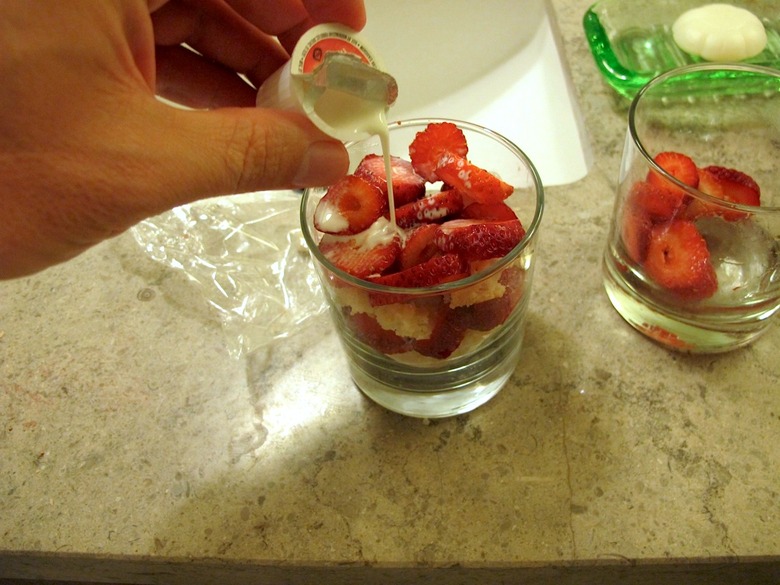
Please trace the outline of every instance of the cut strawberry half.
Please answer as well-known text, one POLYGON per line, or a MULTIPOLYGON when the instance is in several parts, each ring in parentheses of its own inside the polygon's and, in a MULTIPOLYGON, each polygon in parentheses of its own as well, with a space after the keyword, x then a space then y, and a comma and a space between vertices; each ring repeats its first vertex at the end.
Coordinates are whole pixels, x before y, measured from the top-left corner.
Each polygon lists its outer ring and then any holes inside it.
POLYGON ((644 323, 640 328, 643 333, 652 339, 664 345, 681 350, 689 350, 694 349, 695 346, 681 339, 676 334, 672 333, 658 325, 644 323))
POLYGON ((631 260, 638 264, 643 263, 646 257, 650 238, 650 233, 653 223, 650 219, 646 211, 640 206, 635 206, 628 204, 624 209, 620 226, 621 228, 621 237, 625 250, 631 260))
POLYGON ((455 219, 440 225, 435 240, 437 245, 445 252, 459 253, 465 260, 477 260, 503 257, 513 249, 522 239, 525 233, 520 221, 516 220, 496 222, 487 222, 479 220, 461 219, 455 219))
MULTIPOLYGON (((727 201, 744 205, 760 206, 760 187, 752 177, 738 170, 717 166, 710 166, 699 169, 699 190, 714 197, 727 201)), ((688 217, 693 218, 702 216, 719 215, 728 221, 736 221, 749 217, 748 213, 728 209, 699 200, 694 200, 689 207, 688 217)))
POLYGON ((467 268, 460 257, 456 254, 444 254, 440 256, 435 256, 424 262, 412 266, 407 269, 377 277, 371 280, 375 283, 393 287, 412 288, 426 288, 461 278, 467 274, 467 268))
POLYGON ((511 314, 522 296, 524 277, 524 272, 515 266, 505 269, 499 280, 506 288, 504 294, 500 297, 483 301, 470 305, 458 307, 453 310, 455 319, 459 320, 461 327, 481 331, 488 331, 505 322, 511 314))
POLYGON ((432 193, 427 196, 402 206, 396 210, 396 222, 399 227, 406 228, 425 223, 439 222, 463 210, 463 197, 456 189, 449 190, 432 193))
POLYGON ((373 275, 381 274, 394 264, 400 253, 401 246, 400 239, 397 235, 382 243, 370 243, 360 236, 352 237, 341 237, 325 234, 320 241, 319 248, 323 255, 336 267, 358 278, 364 279, 373 275))
MULTIPOLYGON (((425 180, 415 172, 410 162, 399 157, 390 156, 391 165, 392 181, 395 208, 421 198, 425 193, 425 180)), ((388 191, 384 157, 380 155, 370 154, 361 161, 354 174, 375 186, 387 197, 388 191)))
POLYGON ((361 312, 353 313, 349 309, 345 309, 344 316, 346 325, 353 333, 357 339, 380 353, 389 354, 403 353, 412 349, 412 339, 400 336, 396 332, 383 328, 373 316, 361 312))
POLYGON ((468 153, 468 146, 464 133, 454 124, 449 122, 429 123, 424 130, 417 133, 409 148, 411 163, 415 171, 426 180, 430 182, 439 181, 436 170, 443 156, 450 154, 465 157, 468 153))
MULTIPOLYGON (((425 288, 459 280, 468 276, 468 270, 460 257, 456 254, 445 254, 434 256, 425 261, 400 271, 369 279, 370 281, 387 286, 406 288, 425 288)), ((372 306, 380 306, 409 301, 413 296, 401 293, 372 292, 369 295, 369 300, 372 306)))
POLYGON ((475 202, 466 206, 459 216, 463 219, 478 219, 490 221, 504 221, 517 220, 518 218, 514 211, 505 202, 489 203, 483 203, 475 202))
POLYGON ((461 191, 475 202, 486 203, 500 203, 513 193, 514 188, 486 170, 471 163, 464 157, 451 154, 441 159, 435 174, 445 183, 461 191))
POLYGON ((439 359, 443 359, 449 357, 460 345, 465 335, 466 330, 458 320, 453 316, 452 311, 445 309, 440 312, 436 321, 432 332, 430 338, 422 340, 415 340, 413 344, 413 349, 419 353, 426 356, 439 359))
POLYGON ((442 252, 435 242, 435 237, 438 227, 436 224, 424 224, 410 230, 407 236, 400 254, 399 265, 401 270, 405 270, 413 266, 427 261, 436 256, 442 255, 442 252))
MULTIPOLYGON (((695 188, 698 184, 698 170, 694 161, 686 155, 676 152, 667 151, 657 154, 654 158, 655 163, 672 176, 681 182, 687 185, 695 188)), ((679 187, 658 173, 651 170, 648 174, 647 181, 660 187, 668 187, 674 189, 679 189, 679 187)))
POLYGON ((684 211, 688 196, 682 189, 662 187, 652 181, 638 181, 632 187, 627 200, 628 205, 636 208, 646 215, 653 221, 658 222, 667 221, 684 211))
POLYGON ((330 187, 315 207, 314 224, 317 229, 324 233, 338 235, 349 235, 356 234, 365 230, 375 222, 387 210, 387 199, 377 187, 360 178, 353 175, 348 175, 330 187))
POLYGON ((711 296, 718 290, 717 278, 710 259, 710 255, 706 242, 692 221, 678 219, 666 224, 657 224, 651 230, 644 267, 648 276, 659 285, 682 299, 693 300, 702 300, 711 296))

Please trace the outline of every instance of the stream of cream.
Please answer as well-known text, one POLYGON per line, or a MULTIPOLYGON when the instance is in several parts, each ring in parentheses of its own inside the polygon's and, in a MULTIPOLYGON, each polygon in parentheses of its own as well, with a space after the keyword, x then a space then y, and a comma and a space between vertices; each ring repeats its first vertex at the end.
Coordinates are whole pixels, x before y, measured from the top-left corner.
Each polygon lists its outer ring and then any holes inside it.
POLYGON ((357 135, 366 134, 378 136, 381 144, 387 182, 387 189, 390 224, 395 232, 399 232, 396 219, 392 178, 392 166, 390 154, 390 141, 387 120, 387 105, 382 102, 363 99, 357 96, 334 90, 326 90, 317 100, 314 108, 318 116, 334 128, 338 128, 357 135))

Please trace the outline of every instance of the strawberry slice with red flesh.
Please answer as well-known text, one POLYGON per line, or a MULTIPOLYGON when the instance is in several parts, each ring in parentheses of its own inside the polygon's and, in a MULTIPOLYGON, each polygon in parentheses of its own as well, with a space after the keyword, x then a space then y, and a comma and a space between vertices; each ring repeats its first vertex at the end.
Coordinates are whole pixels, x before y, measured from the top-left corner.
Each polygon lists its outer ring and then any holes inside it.
POLYGON ((525 234, 525 230, 519 220, 503 221, 499 222, 465 219, 454 219, 440 225, 435 240, 436 244, 445 252, 460 254, 466 260, 479 260, 503 257, 508 253, 521 241, 525 234))
MULTIPOLYGON (((411 162, 399 157, 390 156, 394 204, 397 207, 416 200, 425 194, 425 180, 414 171, 411 162)), ((384 157, 380 155, 372 154, 365 156, 353 174, 364 179, 381 190, 384 196, 388 195, 387 178, 384 157)))
MULTIPOLYGON (((760 206, 760 187, 752 177, 738 170, 717 166, 710 166, 699 169, 699 190, 714 197, 735 203, 753 206, 760 206)), ((710 215, 719 215, 728 221, 737 221, 748 216, 746 213, 709 204, 701 200, 695 200, 690 204, 688 216, 692 218, 710 215)))
MULTIPOLYGON (((668 151, 657 154, 654 158, 654 162, 670 175, 684 184, 696 188, 699 180, 698 173, 698 169, 694 161, 686 155, 676 152, 668 151)), ((650 183, 660 187, 664 187, 677 190, 682 191, 679 187, 660 174, 652 170, 648 174, 647 179, 650 183)))
POLYGON ((390 240, 376 244, 370 244, 360 237, 344 237, 325 234, 319 243, 319 248, 323 255, 336 267, 358 278, 364 279, 373 275, 381 274, 394 264, 400 253, 401 246, 399 237, 395 236, 390 240))
POLYGON ((460 214, 460 218, 465 219, 478 219, 492 221, 504 221, 517 220, 518 218, 515 212, 505 202, 491 203, 483 203, 475 202, 466 206, 460 214))
MULTIPOLYGON (((403 270, 370 279, 374 283, 395 287, 408 288, 426 288, 468 277, 468 269, 457 254, 443 254, 438 256, 434 256, 427 260, 403 270)), ((378 306, 406 301, 410 298, 409 295, 379 292, 370 292, 370 301, 373 306, 378 306)))
POLYGON ((407 288, 426 288, 464 277, 467 273, 467 269, 459 255, 450 253, 439 256, 435 256, 424 262, 412 266, 407 269, 377 277, 372 279, 373 282, 387 286, 407 288))
MULTIPOLYGON (((647 181, 638 181, 633 187, 630 195, 633 204, 642 207, 654 222, 667 221, 675 216, 683 210, 688 202, 689 197, 686 191, 656 171, 652 170, 647 173, 647 181)), ((677 152, 668 151, 657 154, 653 159, 656 164, 680 182, 695 188, 699 183, 699 171, 692 159, 688 156, 677 152)))
POLYGON ((399 227, 407 228, 424 223, 431 223, 440 221, 459 212, 463 209, 463 197, 457 190, 452 189, 429 194, 422 198, 402 206, 396 209, 396 222, 399 227))
POLYGON ((405 270, 413 266, 427 261, 436 256, 442 255, 442 251, 438 247, 435 242, 435 237, 439 227, 435 224, 424 224, 411 229, 408 233, 400 254, 399 265, 401 270, 405 270))
POLYGON ((650 181, 637 181, 632 187, 627 199, 627 204, 637 209, 648 216, 651 221, 658 222, 667 221, 684 211, 687 196, 681 189, 664 187, 650 181))
POLYGON ((488 331, 505 322, 512 312, 522 297, 524 278, 524 271, 517 267, 509 267, 500 275, 499 282, 506 287, 504 294, 500 297, 479 302, 472 305, 458 307, 453 310, 454 316, 464 328, 482 331, 488 331))
POLYGON ((639 264, 643 263, 646 257, 650 238, 650 233, 653 223, 645 209, 640 206, 635 206, 628 204, 624 209, 621 224, 621 236, 624 247, 628 255, 635 263, 639 264))
POLYGON ((465 336, 466 330, 460 322, 453 316, 453 312, 448 309, 444 309, 439 314, 436 320, 429 338, 421 340, 415 340, 413 343, 413 349, 419 353, 426 356, 438 359, 444 359, 450 356, 459 347, 465 336))
POLYGON ((412 344, 410 339, 399 335, 396 332, 383 328, 373 316, 361 312, 357 313, 352 313, 348 308, 344 313, 345 321, 346 325, 354 334, 357 339, 381 353, 388 354, 402 353, 412 349, 412 344))
POLYGON ((436 182, 440 180, 435 172, 442 158, 449 154, 465 157, 468 153, 468 146, 464 133, 454 124, 449 122, 429 123, 424 130, 417 133, 409 148, 411 163, 415 171, 426 180, 430 182, 436 182))
POLYGON ((338 235, 352 235, 364 231, 383 215, 387 208, 387 199, 378 188, 359 177, 348 175, 331 186, 315 207, 314 224, 317 229, 324 233, 338 235))
POLYGON ((706 242, 692 221, 679 219, 666 224, 655 225, 651 230, 644 267, 648 276, 659 285, 682 299, 691 300, 702 300, 711 296, 718 290, 717 277, 711 263, 709 250, 706 242))
POLYGON ((513 193, 514 188, 486 170, 474 165, 464 157, 450 154, 442 158, 435 174, 445 183, 461 191, 474 201, 482 203, 500 203, 513 193))

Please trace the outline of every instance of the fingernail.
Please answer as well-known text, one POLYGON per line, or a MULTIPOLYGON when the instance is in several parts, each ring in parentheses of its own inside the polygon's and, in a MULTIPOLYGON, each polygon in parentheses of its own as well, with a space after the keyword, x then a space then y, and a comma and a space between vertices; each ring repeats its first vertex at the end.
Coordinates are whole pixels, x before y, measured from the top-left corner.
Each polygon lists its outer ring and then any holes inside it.
POLYGON ((332 141, 319 141, 311 144, 305 154, 298 171, 293 180, 295 187, 306 187, 327 185, 331 184, 345 175, 349 165, 349 159, 344 146, 340 142, 332 141))

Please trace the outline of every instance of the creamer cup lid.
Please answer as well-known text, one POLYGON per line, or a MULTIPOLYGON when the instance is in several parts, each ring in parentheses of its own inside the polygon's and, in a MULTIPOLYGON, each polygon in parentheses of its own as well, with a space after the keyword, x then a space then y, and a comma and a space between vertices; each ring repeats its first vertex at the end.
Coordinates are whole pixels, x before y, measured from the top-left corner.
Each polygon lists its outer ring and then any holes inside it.
POLYGON ((363 62, 381 71, 383 67, 379 60, 361 37, 358 32, 344 25, 333 23, 327 23, 314 26, 301 36, 291 56, 290 65, 292 74, 311 74, 323 62, 325 54, 332 52, 348 53, 357 57, 363 62))

